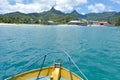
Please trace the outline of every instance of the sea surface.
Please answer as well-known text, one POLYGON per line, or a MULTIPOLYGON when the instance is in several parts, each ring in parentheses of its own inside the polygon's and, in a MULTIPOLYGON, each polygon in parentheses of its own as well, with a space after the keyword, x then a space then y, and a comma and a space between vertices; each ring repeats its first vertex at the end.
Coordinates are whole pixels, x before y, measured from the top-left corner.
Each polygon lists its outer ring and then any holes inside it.
POLYGON ((40 67, 43 60, 44 59, 40 59, 41 56, 45 54, 50 53, 46 58, 45 63, 44 61, 44 66, 53 65, 54 59, 58 62, 62 61, 64 67, 68 69, 81 76, 82 76, 79 72, 69 60, 67 56, 63 53, 62 53, 64 51, 68 53, 86 76, 89 80, 120 80, 120 27, 91 27, 83 26, 85 27, 77 26, 52 26, 24 25, 2 25, 4 26, 0 26, 0 80, 4 80, 5 78, 10 77, 19 73, 34 69, 40 67), (53 53, 55 52, 61 52, 61 53, 53 53))

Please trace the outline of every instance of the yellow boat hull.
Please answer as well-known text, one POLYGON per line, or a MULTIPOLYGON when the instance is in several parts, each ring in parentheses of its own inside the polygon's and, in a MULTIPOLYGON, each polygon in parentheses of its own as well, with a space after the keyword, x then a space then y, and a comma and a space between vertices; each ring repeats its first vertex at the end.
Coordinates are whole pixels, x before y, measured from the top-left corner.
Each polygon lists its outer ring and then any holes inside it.
MULTIPOLYGON (((36 78, 39 72, 39 69, 34 70, 30 71, 20 74, 17 75, 12 78, 8 78, 4 80, 30 80, 32 78, 36 78)), ((60 77, 64 78, 66 80, 71 80, 72 77, 72 80, 83 80, 83 79, 74 73, 69 71, 69 70, 66 69, 62 67, 60 69, 60 77)), ((50 67, 42 68, 41 72, 40 73, 40 77, 45 76, 49 76, 53 75, 54 67, 52 66, 50 67)), ((60 80, 56 78, 57 79, 52 79, 55 80, 60 80)), ((49 78, 49 80, 50 80, 50 79, 49 78)))

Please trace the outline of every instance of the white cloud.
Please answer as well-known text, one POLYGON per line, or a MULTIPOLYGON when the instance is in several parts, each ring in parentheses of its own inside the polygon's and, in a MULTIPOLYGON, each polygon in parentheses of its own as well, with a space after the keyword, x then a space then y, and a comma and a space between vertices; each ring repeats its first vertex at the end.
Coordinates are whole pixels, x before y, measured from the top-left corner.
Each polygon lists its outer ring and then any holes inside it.
POLYGON ((112 2, 120 4, 120 0, 111 0, 112 2))
POLYGON ((98 4, 90 5, 87 7, 89 11, 90 9, 91 11, 96 13, 101 12, 106 10, 106 6, 105 5, 101 3, 96 3, 98 4))
POLYGON ((17 3, 23 3, 23 0, 13 0, 17 3))
MULTIPOLYGON (((50 9, 54 4, 55 6, 55 0, 33 0, 32 3, 26 4, 24 4, 25 0, 12 0, 10 1, 13 1, 17 3, 13 5, 12 6, 9 2, 10 0, 4 0, 0 0, 0 13, 6 13, 18 11, 26 13, 39 12, 46 11, 50 9)), ((56 0, 56 4, 55 8, 59 10, 64 11, 73 10, 74 6, 79 6, 79 5, 87 3, 87 0, 56 0)), ((26 1, 30 1, 28 0, 26 0, 26 1)))
POLYGON ((1 13, 6 13, 18 11, 25 13, 30 13, 37 12, 41 12, 47 10, 49 10, 51 7, 48 5, 44 6, 46 5, 42 4, 40 5, 36 3, 32 4, 27 4, 27 5, 19 3, 16 3, 16 5, 10 5, 4 6, 4 9, 0 10, 1 13))
POLYGON ((8 10, 9 6, 9 2, 6 0, 0 0, 0 13, 4 13, 10 10, 8 10))
POLYGON ((55 8, 62 11, 73 10, 74 8, 74 6, 79 6, 79 5, 87 3, 87 0, 57 0, 56 5, 56 7, 55 8))
POLYGON ((6 13, 18 11, 25 13, 27 13, 40 12, 45 11, 50 9, 52 7, 50 5, 37 3, 28 4, 24 4, 22 0, 15 0, 16 2, 16 4, 14 5, 10 5, 8 0, 1 0, 0 1, 0 13, 3 13, 1 14, 6 13), (5 2, 3 3, 2 1, 3 1, 5 2))
POLYGON ((12 6, 10 6, 10 9, 13 11, 19 11, 25 13, 39 12, 46 10, 50 10, 48 9, 52 8, 48 5, 45 6, 44 4, 39 5, 38 3, 30 4, 24 5, 26 4, 16 3, 16 5, 12 6))
POLYGON ((85 15, 85 13, 83 12, 80 14, 85 15))

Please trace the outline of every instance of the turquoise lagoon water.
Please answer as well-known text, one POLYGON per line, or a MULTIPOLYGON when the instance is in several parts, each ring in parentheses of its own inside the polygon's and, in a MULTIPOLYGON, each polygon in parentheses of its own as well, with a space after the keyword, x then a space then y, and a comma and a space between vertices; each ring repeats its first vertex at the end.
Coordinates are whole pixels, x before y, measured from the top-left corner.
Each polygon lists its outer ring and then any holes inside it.
MULTIPOLYGON (((18 73, 26 71, 40 67, 42 60, 40 60, 29 67, 26 66, 28 66, 37 60, 44 54, 55 51, 60 51, 64 50, 69 53, 69 54, 73 59, 77 65, 78 65, 82 72, 86 75, 89 80, 120 80, 120 28, 118 27, 90 27, 70 26, 27 26, 29 25, 23 26, 11 26, 7 26, 3 25, 5 26, 0 26, 0 80, 4 80, 6 78, 14 75, 18 73)), ((69 69, 79 75, 81 75, 75 67, 69 62, 67 57, 64 54, 60 53, 53 53, 55 54, 50 54, 46 59, 44 66, 52 65, 54 60, 56 59, 57 61, 62 60, 63 64, 63 66, 69 69)))

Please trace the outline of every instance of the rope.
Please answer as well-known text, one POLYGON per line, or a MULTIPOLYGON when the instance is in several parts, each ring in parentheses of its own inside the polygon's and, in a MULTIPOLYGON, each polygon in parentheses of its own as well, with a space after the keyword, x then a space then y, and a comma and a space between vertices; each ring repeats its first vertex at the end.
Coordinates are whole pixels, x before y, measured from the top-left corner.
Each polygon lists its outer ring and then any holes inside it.
POLYGON ((82 75, 85 79, 85 80, 89 80, 88 79, 85 75, 79 68, 71 57, 66 51, 63 51, 69 58, 74 65, 82 75))
MULTIPOLYGON (((45 57, 43 56, 50 54, 50 53, 51 52, 47 53, 42 56, 35 61, 31 61, 33 62, 29 65, 28 65, 17 73, 14 75, 16 75, 22 72, 26 69, 33 65, 35 63, 36 63, 43 58, 45 57)), ((11 80, 15 79, 14 78, 14 77, 15 76, 11 77, 11 80)))
POLYGON ((49 54, 51 53, 47 53, 45 54, 39 58, 35 61, 33 62, 29 65, 26 66, 28 67, 23 68, 20 72, 24 71, 26 69, 31 66, 35 63, 36 63, 43 58, 44 58, 44 56, 49 54))
MULTIPOLYGON (((39 59, 33 62, 29 65, 26 66, 28 67, 23 68, 20 72, 24 71, 25 69, 31 66, 35 63, 36 63, 43 58, 44 58, 40 69, 38 75, 36 79, 37 80, 39 79, 39 76, 40 74, 45 61, 46 56, 51 53, 65 53, 67 56, 70 62, 71 61, 73 64, 78 70, 85 79, 85 80, 89 80, 88 79, 85 75, 79 68, 69 54, 64 50, 63 51, 57 52, 50 52, 43 55, 42 57, 38 58, 39 59)), ((11 79, 12 80, 14 79, 14 75, 11 79)), ((17 72, 16 76, 18 74, 17 72)))
POLYGON ((45 59, 47 55, 45 55, 41 66, 37 77, 36 80, 38 80, 41 72, 43 66, 45 61, 45 59))
POLYGON ((45 55, 46 56, 50 54, 51 53, 63 53, 61 52, 49 52, 45 54, 41 56, 41 57, 34 61, 30 61, 33 62, 29 65, 28 65, 20 71, 19 72, 19 73, 24 71, 26 69, 31 66, 35 63, 36 63, 42 59, 42 57, 43 59, 45 55))
POLYGON ((72 73, 70 70, 71 66, 70 61, 71 63, 69 56, 68 58, 69 62, 69 66, 70 76, 70 80, 73 80, 72 73))

